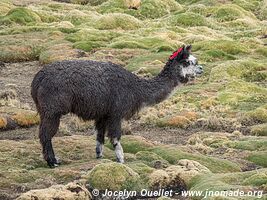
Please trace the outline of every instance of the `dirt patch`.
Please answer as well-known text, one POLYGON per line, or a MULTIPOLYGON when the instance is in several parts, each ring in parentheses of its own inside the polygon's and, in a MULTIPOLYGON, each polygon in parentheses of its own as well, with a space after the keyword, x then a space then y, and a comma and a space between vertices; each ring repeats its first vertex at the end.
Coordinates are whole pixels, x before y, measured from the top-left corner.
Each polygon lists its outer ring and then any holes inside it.
POLYGON ((34 109, 34 105, 30 95, 30 88, 31 82, 34 76, 42 67, 39 63, 40 62, 34 61, 36 62, 15 63, 6 63, 4 68, 0 71, 0 88, 11 87, 12 87, 17 91, 20 102, 24 104, 29 104, 34 109))

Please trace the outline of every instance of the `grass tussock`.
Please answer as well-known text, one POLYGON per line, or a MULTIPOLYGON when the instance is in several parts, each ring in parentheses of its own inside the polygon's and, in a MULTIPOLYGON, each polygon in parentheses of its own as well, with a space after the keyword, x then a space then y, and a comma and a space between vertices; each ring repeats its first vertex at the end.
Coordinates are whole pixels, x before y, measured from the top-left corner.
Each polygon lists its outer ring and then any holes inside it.
POLYGON ((107 14, 102 16, 99 20, 96 21, 96 28, 101 29, 118 29, 129 30, 141 28, 142 24, 139 20, 132 16, 126 14, 114 13, 110 13, 112 14, 107 14))
POLYGON ((0 18, 0 25, 7 25, 15 23, 24 25, 29 23, 33 23, 40 22, 41 20, 38 14, 31 10, 26 8, 20 7, 22 8, 16 8, 12 9, 4 16, 0 18))
POLYGON ((40 120, 39 116, 34 112, 32 113, 24 112, 26 113, 18 113, 11 117, 19 126, 24 127, 28 127, 39 124, 40 120))
POLYGON ((5 129, 7 125, 7 119, 5 117, 1 116, 0 117, 0 129, 5 129))

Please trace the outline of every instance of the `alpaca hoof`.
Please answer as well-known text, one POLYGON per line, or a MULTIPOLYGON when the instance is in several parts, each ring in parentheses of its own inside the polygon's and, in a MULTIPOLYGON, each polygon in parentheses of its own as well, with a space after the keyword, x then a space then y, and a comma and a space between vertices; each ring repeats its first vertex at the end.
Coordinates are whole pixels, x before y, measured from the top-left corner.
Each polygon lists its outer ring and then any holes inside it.
POLYGON ((59 166, 60 165, 52 162, 47 162, 48 166, 51 168, 55 168, 59 166))
POLYGON ((61 161, 60 158, 56 157, 55 158, 55 162, 56 160, 55 164, 60 165, 61 165, 61 161))
POLYGON ((124 163, 124 159, 121 159, 117 158, 117 162, 120 163, 124 164, 122 163, 124 163))
POLYGON ((56 157, 55 158, 47 161, 47 163, 50 168, 54 168, 59 166, 61 163, 60 159, 56 157))
POLYGON ((96 155, 96 159, 101 159, 103 156, 104 155, 96 155))

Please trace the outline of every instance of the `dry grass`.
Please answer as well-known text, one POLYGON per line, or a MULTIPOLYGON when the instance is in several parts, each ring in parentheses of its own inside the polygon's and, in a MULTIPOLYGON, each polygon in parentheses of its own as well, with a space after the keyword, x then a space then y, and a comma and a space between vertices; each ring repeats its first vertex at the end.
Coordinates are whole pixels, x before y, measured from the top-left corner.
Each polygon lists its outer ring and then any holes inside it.
POLYGON ((39 116, 36 114, 38 113, 32 112, 33 113, 29 112, 20 112, 22 113, 18 113, 11 117, 19 126, 24 127, 28 127, 39 124, 40 120, 39 116))
POLYGON ((2 129, 6 128, 7 124, 7 119, 5 117, 1 116, 0 117, 0 129, 2 129))

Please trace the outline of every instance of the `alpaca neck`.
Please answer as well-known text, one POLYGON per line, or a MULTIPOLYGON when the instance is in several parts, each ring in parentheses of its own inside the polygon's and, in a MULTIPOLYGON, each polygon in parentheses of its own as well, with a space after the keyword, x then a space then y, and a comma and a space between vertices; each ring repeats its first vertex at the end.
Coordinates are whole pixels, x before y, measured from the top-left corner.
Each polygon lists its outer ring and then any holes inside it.
POLYGON ((170 66, 165 66, 163 70, 155 77, 151 79, 142 81, 142 91, 143 89, 142 95, 144 104, 149 105, 157 104, 158 103, 166 99, 173 90, 179 83, 178 78, 176 73, 172 71, 170 66))

